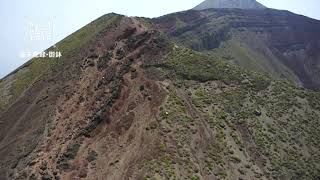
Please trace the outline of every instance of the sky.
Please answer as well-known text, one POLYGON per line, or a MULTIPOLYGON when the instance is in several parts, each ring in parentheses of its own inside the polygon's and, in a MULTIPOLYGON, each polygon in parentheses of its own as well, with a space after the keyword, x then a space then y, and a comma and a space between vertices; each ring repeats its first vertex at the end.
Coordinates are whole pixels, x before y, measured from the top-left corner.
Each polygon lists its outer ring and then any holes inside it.
MULTIPOLYGON (((29 60, 32 53, 38 53, 44 50, 58 42, 73 32, 79 29, 102 15, 113 12, 129 16, 157 17, 163 15, 171 13, 190 9, 202 2, 203 0, 135 0, 62 0, 0 0, 0 22, 2 22, 0 30, 0 79, 29 60)), ((270 8, 287 10, 320 20, 319 0, 257 0, 261 3, 270 8)))

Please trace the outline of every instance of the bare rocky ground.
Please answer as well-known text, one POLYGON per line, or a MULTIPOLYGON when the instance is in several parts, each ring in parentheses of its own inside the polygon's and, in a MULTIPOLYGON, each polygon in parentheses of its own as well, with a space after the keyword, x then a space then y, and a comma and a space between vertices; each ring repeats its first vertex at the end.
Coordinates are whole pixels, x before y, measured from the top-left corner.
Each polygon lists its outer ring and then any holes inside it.
POLYGON ((149 79, 141 67, 146 58, 140 55, 156 57, 162 52, 142 52, 155 45, 156 32, 146 29, 143 25, 133 18, 123 17, 119 25, 110 31, 100 34, 99 40, 88 45, 78 58, 72 62, 72 66, 64 66, 69 71, 59 72, 57 76, 47 81, 40 81, 35 83, 16 104, 21 104, 10 109, 1 116, 5 122, 13 113, 20 118, 12 124, 6 124, 9 130, 2 133, 1 153, 6 154, 11 149, 17 153, 11 152, 12 156, 2 156, 6 172, 10 166, 14 171, 7 172, 10 178, 17 179, 56 179, 60 178, 65 179, 85 178, 94 179, 103 179, 107 176, 113 179, 119 179, 136 175, 135 166, 143 159, 154 155, 153 149, 158 143, 158 136, 149 136, 145 135, 145 129, 155 118, 166 93, 161 82, 149 79), (40 122, 40 117, 36 117, 35 122, 25 120, 42 113, 46 122, 40 122), (33 141, 30 148, 26 150, 25 140, 33 141), (26 130, 37 130, 41 132, 26 132, 26 130), (23 105, 19 102, 29 102, 23 105), (19 153, 23 147, 24 152, 19 153))

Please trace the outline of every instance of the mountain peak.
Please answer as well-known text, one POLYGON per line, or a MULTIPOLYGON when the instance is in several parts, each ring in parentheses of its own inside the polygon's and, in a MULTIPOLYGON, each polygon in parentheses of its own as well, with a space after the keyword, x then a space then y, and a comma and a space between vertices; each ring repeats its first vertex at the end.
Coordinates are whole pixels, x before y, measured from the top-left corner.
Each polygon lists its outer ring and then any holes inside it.
POLYGON ((255 0, 206 0, 192 9, 196 10, 200 10, 212 8, 230 8, 247 9, 261 9, 268 8, 266 7, 255 0))

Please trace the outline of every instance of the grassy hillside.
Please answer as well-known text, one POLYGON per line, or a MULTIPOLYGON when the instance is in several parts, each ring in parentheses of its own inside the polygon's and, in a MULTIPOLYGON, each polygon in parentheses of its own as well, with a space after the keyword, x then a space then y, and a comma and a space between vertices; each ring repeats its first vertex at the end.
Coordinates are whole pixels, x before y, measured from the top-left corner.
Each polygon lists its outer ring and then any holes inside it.
POLYGON ((52 67, 58 66, 63 66, 64 63, 73 57, 80 53, 80 48, 90 41, 94 40, 96 38, 97 34, 117 24, 122 16, 115 14, 107 14, 94 21, 57 43, 55 48, 52 47, 45 51, 60 51, 63 57, 59 58, 34 58, 4 78, 0 82, 0 110, 6 107, 13 102, 27 89, 37 80, 46 74, 48 74, 52 67))
POLYGON ((258 179, 262 178, 273 179, 317 179, 320 172, 319 162, 320 158, 319 150, 320 146, 320 140, 318 136, 320 124, 319 93, 298 88, 284 81, 278 81, 268 76, 244 70, 209 56, 176 46, 163 63, 157 65, 175 84, 169 90, 168 98, 161 109, 159 124, 156 129, 165 137, 164 143, 159 147, 162 151, 162 156, 151 162, 151 173, 147 177, 160 176, 164 179, 179 179, 185 176, 189 179, 197 179, 208 178, 207 174, 223 179, 232 179, 238 177, 245 179, 253 178, 258 179), (178 151, 173 151, 168 147, 175 147, 178 151))

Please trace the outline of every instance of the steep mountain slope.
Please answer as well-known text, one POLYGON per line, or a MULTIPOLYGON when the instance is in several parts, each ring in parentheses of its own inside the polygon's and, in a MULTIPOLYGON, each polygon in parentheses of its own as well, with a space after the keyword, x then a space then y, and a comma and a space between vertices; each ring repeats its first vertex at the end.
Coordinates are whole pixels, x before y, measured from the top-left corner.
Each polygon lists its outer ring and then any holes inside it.
POLYGON ((164 16, 153 20, 154 23, 176 41, 187 47, 203 52, 208 52, 248 69, 271 74, 275 77, 288 79, 307 88, 316 89, 320 88, 320 54, 318 50, 320 46, 320 22, 309 18, 293 14, 289 12, 269 9, 261 10, 219 9, 211 9, 200 11, 187 11, 164 16))
POLYGON ((16 70, 0 80, 0 112, 11 104, 16 101, 19 96, 27 89, 29 88, 32 83, 36 81, 39 77, 44 76, 50 68, 57 65, 62 66, 68 60, 64 60, 72 58, 80 52, 80 48, 87 43, 101 31, 112 25, 119 17, 112 14, 109 14, 100 18, 74 33, 56 45, 56 48, 51 47, 46 51, 61 51, 64 57, 60 62, 60 59, 38 58, 34 58, 30 61, 26 63, 16 70), (108 17, 111 16, 109 21, 105 20, 110 18, 108 17))
POLYGON ((43 137, 44 130, 48 129, 47 124, 51 119, 51 115, 54 111, 59 96, 66 95, 70 89, 66 81, 76 77, 76 72, 69 70, 79 58, 83 56, 83 46, 87 47, 90 41, 95 41, 97 32, 105 31, 114 26, 121 18, 121 16, 111 14, 102 17, 73 34, 57 45, 58 49, 62 51, 63 58, 59 59, 33 59, 0 81, 1 86, 0 93, 1 99, 0 136, 0 180, 8 175, 9 167, 15 167, 21 158, 25 157, 33 151, 43 137))
POLYGON ((262 9, 267 8, 255 0, 206 0, 192 9, 197 10, 201 10, 213 8, 230 8, 247 9, 262 9))
POLYGON ((17 90, 11 85, 23 80, 19 74, 27 71, 31 76, 28 84, 21 87, 17 94, 4 103, 0 116, 0 179, 187 179, 313 179, 319 178, 320 170, 319 138, 320 129, 320 93, 296 87, 285 81, 279 81, 268 76, 234 66, 214 54, 193 51, 174 42, 158 29, 153 28, 160 24, 151 24, 148 19, 109 14, 91 23, 58 44, 58 48, 63 51, 63 57, 59 59, 48 59, 45 72, 30 68, 42 60, 33 60, 1 81, 7 91, 0 91, 0 96, 4 97, 17 90))

